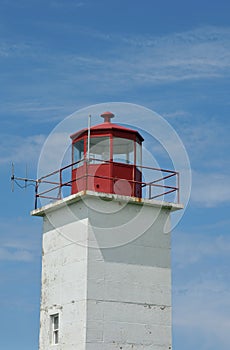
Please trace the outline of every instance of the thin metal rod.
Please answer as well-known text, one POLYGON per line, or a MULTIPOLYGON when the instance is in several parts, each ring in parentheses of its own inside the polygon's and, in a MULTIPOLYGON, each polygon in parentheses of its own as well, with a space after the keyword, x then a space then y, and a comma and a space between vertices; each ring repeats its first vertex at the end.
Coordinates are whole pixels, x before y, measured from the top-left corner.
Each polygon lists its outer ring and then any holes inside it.
POLYGON ((173 173, 167 176, 165 176, 163 177, 148 183, 149 185, 153 184, 157 182, 159 182, 174 176, 177 174, 173 173))
POLYGON ((172 190, 165 192, 162 193, 158 195, 156 195, 148 199, 154 199, 165 195, 176 191, 174 188, 173 190, 172 190))
POLYGON ((91 120, 91 115, 89 115, 88 118, 88 132, 87 147, 87 161, 89 161, 90 153, 90 136, 91 120))
POLYGON ((15 180, 24 181, 32 182, 36 183, 38 181, 34 179, 32 179, 19 177, 15 177, 14 175, 13 179, 15 180))

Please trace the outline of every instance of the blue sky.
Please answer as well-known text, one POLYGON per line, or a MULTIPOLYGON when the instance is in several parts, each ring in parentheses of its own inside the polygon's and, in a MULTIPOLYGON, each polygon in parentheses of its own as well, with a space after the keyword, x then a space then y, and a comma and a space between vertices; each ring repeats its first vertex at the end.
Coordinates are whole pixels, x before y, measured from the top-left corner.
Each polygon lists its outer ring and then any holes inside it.
MULTIPOLYGON (((10 182, 10 163, 14 160, 17 176, 24 176, 27 163, 29 177, 36 177, 36 169, 40 151, 45 140, 54 127, 68 115, 79 109, 93 104, 111 101, 121 101, 143 105, 155 111, 165 118, 178 133, 186 148, 190 159, 193 176, 191 199, 182 219, 173 232, 172 246, 173 290, 173 347, 178 350, 192 350, 196 348, 200 350, 229 349, 230 343, 230 283, 229 260, 230 251, 229 224, 229 141, 230 15, 230 2, 226 0, 199 1, 109 0, 19 0, 0 0, 0 95, 1 99, 0 112, 1 215, 0 228, 0 262, 1 278, 0 282, 1 328, 0 347, 5 349, 32 350, 38 348, 41 242, 42 221, 28 215, 33 206, 33 189, 11 193, 10 182)), ((148 131, 148 124, 143 127, 148 131)))

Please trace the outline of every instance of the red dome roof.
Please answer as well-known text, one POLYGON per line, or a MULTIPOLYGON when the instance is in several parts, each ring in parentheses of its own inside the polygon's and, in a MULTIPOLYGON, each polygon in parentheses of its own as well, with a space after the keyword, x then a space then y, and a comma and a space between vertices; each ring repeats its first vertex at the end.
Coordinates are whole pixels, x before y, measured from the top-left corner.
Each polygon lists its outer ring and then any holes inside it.
MULTIPOLYGON (((110 112, 105 112, 100 116, 104 118, 104 122, 100 124, 91 127, 90 129, 91 135, 97 134, 101 131, 103 134, 107 131, 112 134, 114 132, 119 133, 132 134, 136 134, 136 135, 141 142, 144 140, 137 130, 132 129, 113 123, 110 122, 110 119, 114 117, 114 114, 110 112)), ((87 130, 89 129, 85 128, 79 131, 78 131, 70 136, 73 140, 77 138, 78 138, 89 131, 87 130)))

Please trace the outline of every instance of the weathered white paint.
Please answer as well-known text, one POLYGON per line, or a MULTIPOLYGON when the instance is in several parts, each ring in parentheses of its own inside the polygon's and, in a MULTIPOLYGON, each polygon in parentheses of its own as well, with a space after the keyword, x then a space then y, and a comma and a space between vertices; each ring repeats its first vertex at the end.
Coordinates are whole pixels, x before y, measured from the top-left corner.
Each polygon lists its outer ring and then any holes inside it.
POLYGON ((40 316, 40 350, 56 349, 61 350, 114 350, 118 349, 129 350, 162 350, 171 349, 171 280, 169 216, 171 210, 176 210, 182 207, 170 203, 128 200, 122 196, 106 195, 105 201, 101 199, 100 194, 92 193, 87 193, 81 196, 77 195, 71 196, 64 200, 33 211, 31 215, 44 216, 41 311, 40 316), (60 313, 60 343, 56 345, 50 345, 50 314, 60 313))

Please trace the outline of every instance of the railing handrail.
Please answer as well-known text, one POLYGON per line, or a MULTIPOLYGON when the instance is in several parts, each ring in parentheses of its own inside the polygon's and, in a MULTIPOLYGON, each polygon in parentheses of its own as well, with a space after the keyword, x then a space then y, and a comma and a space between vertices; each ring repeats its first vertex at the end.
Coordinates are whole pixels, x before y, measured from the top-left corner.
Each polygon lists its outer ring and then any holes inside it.
MULTIPOLYGON (((177 198, 176 202, 179 203, 179 174, 177 171, 141 165, 130 164, 118 162, 110 160, 104 160, 90 157, 89 159, 84 158, 82 159, 67 165, 61 168, 39 178, 36 183, 37 183, 35 197, 35 206, 37 206, 37 198, 44 198, 57 200, 62 198, 61 193, 62 187, 68 186, 72 186, 72 182, 85 178, 87 183, 89 177, 93 177, 97 178, 106 179, 110 181, 117 180, 117 178, 109 176, 96 175, 92 175, 88 173, 88 166, 92 161, 99 162, 94 165, 117 163, 121 166, 132 166, 142 171, 146 169, 156 172, 166 173, 170 175, 164 175, 159 178, 152 181, 145 182, 132 179, 127 180, 134 185, 136 184, 141 186, 142 188, 147 187, 149 188, 149 194, 148 199, 154 199, 165 195, 173 192, 177 192, 177 198), (86 164, 86 173, 78 178, 68 181, 63 181, 63 172, 69 169, 78 168, 77 165, 81 163, 86 164), (176 178, 175 182, 177 182, 175 186, 160 184, 158 183, 173 177, 176 178), (152 196, 151 192, 152 187, 163 188, 167 191, 153 196, 152 196), (52 187, 39 193, 39 187, 41 184, 49 185, 52 187), (53 197, 44 195, 56 190, 60 190, 58 196, 53 197), (55 176, 59 176, 58 181, 54 181, 48 180, 51 176, 55 176)), ((120 176, 119 179, 123 179, 120 176)))

